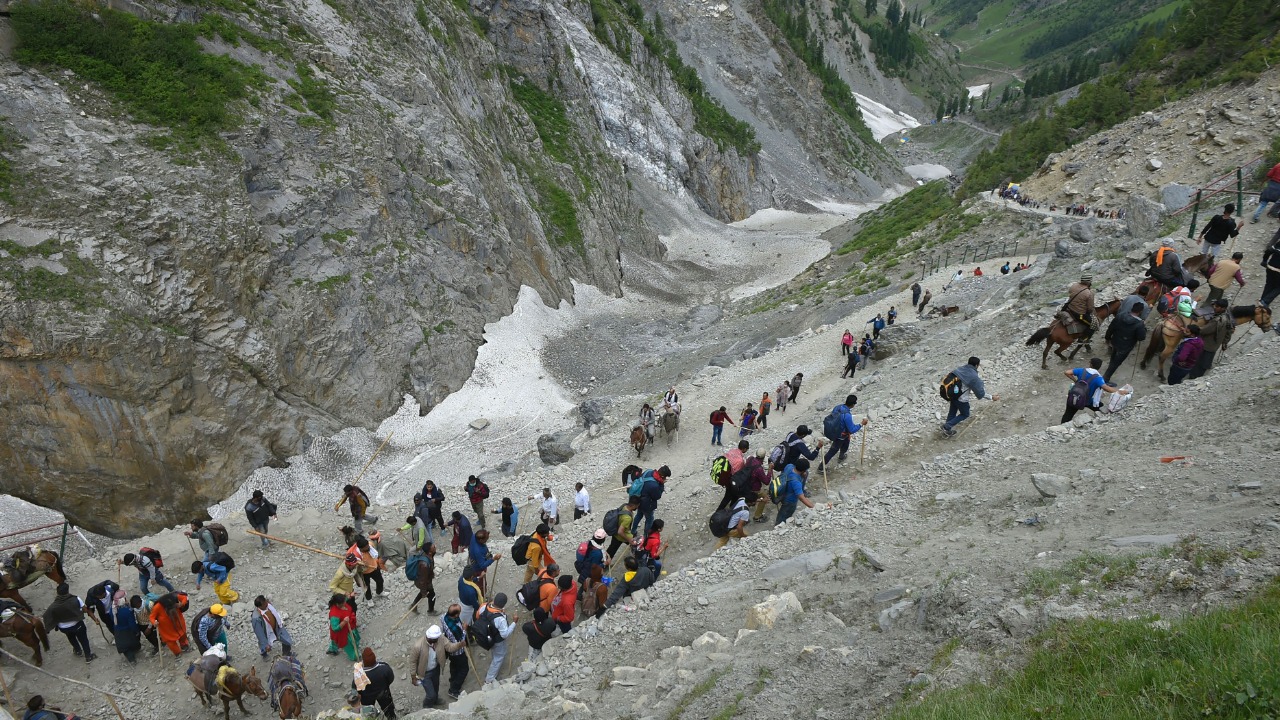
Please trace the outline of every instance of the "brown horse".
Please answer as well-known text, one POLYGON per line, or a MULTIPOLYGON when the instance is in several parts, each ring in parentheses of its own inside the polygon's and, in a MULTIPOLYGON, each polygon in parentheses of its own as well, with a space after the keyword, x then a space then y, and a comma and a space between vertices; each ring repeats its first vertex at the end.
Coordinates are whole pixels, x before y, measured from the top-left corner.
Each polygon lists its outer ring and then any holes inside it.
MULTIPOLYGON (((1071 351, 1070 358, 1062 353, 1068 345, 1086 336, 1087 332, 1068 333, 1067 328, 1063 326, 1056 316, 1049 326, 1037 330, 1026 342, 1026 346, 1033 346, 1045 342, 1042 358, 1042 369, 1047 369, 1047 356, 1055 343, 1058 347, 1054 352, 1061 360, 1065 362, 1074 357, 1081 347, 1086 345, 1083 342, 1071 351)), ((1106 304, 1095 307, 1095 316, 1100 324, 1106 318, 1114 314, 1121 304, 1121 300, 1115 299, 1106 304)))
POLYGON ((644 429, 640 426, 636 426, 632 431, 630 437, 630 445, 636 450, 638 459, 641 456, 647 444, 647 435, 644 429))
POLYGON ((17 602, 24 608, 30 611, 31 607, 20 594, 19 590, 33 583, 43 576, 48 576, 56 585, 65 582, 66 578, 58 553, 47 550, 41 550, 36 544, 14 552, 8 562, 0 570, 0 598, 7 598, 17 602))
POLYGON ((303 718, 303 709, 301 697, 308 694, 300 663, 292 656, 281 656, 274 661, 268 674, 270 687, 273 697, 273 705, 278 708, 281 720, 303 718))
MULTIPOLYGON (((1174 313, 1159 323, 1145 351, 1139 367, 1145 369, 1153 356, 1158 355, 1158 378, 1162 381, 1166 379, 1164 370, 1165 364, 1176 348, 1179 342, 1187 336, 1186 328, 1188 323, 1203 326, 1207 318, 1195 317, 1187 321, 1174 313)), ((1265 332, 1270 329, 1272 320, 1271 310, 1261 305, 1232 307, 1229 312, 1236 327, 1252 322, 1265 332)))
MULTIPOLYGON (((214 691, 224 706, 224 720, 229 720, 229 706, 233 699, 243 714, 251 714, 243 704, 242 699, 246 692, 262 700, 267 700, 267 694, 256 674, 256 668, 252 668, 247 675, 242 675, 228 665, 229 672, 225 675, 224 684, 215 684, 214 691)), ((194 688, 204 707, 213 707, 213 696, 205 690, 203 674, 199 671, 188 674, 187 678, 194 688)))
POLYGON ((30 613, 10 606, 13 615, 0 623, 0 638, 9 637, 15 638, 33 650, 33 662, 38 667, 42 666, 43 661, 41 647, 45 650, 49 650, 49 642, 46 630, 41 618, 30 613))
MULTIPOLYGON (((1174 286, 1165 285, 1158 279, 1149 277, 1141 282, 1133 294, 1139 295, 1149 307, 1154 307, 1162 294, 1171 290, 1174 286)), ((1211 256, 1202 254, 1191 257, 1183 265, 1184 274, 1189 278, 1193 274, 1198 273, 1207 279, 1209 275, 1209 269, 1213 265, 1211 256)), ((1188 286, 1193 290, 1196 288, 1188 286)))

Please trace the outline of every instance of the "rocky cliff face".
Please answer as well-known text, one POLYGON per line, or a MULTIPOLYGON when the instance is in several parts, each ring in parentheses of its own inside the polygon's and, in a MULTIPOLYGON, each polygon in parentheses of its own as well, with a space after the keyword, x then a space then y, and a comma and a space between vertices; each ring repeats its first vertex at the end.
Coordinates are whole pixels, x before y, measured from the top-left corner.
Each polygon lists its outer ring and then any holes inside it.
MULTIPOLYGON (((223 21, 271 42, 236 42, 235 33, 203 37, 206 50, 260 67, 269 79, 240 112, 238 128, 193 149, 158 128, 131 120, 113 96, 67 71, 0 59, 0 150, 16 177, 0 204, 0 361, 0 489, 64 511, 75 522, 107 535, 135 535, 201 514, 259 464, 282 464, 314 438, 348 426, 371 426, 397 408, 407 392, 428 409, 468 377, 485 323, 509 312, 521 285, 533 287, 548 304, 572 297, 573 280, 618 292, 621 252, 658 257, 662 246, 645 226, 627 175, 643 177, 674 193, 690 193, 710 215, 731 222, 773 202, 778 181, 760 172, 758 157, 725 147, 695 131, 690 101, 630 29, 629 58, 600 43, 588 4, 504 0, 488 5, 377 0, 293 0, 247 4, 228 0, 194 7, 115 2, 158 22, 199 22, 214 4, 223 21), (311 81, 331 90, 335 109, 328 116, 294 92, 311 81)), ((844 195, 879 188, 868 179, 844 195)))

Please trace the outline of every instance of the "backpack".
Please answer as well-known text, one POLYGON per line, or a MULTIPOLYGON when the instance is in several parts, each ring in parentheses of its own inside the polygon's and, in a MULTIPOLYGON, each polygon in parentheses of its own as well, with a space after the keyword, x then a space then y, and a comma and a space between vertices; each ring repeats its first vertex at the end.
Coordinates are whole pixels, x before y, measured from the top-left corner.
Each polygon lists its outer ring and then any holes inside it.
POLYGON ((409 556, 406 561, 404 567, 404 571, 407 579, 415 583, 419 573, 419 565, 424 560, 430 561, 426 555, 416 553, 409 556))
POLYGON ((477 614, 472 625, 472 631, 480 647, 487 650, 492 649, 502 638, 494 620, 496 614, 488 610, 487 608, 477 614))
POLYGON ((583 541, 579 546, 576 553, 576 557, 574 563, 574 567, 581 577, 589 574, 589 568, 586 562, 586 556, 589 551, 590 544, 589 541, 583 541))
POLYGON ((752 477, 752 469, 744 464, 744 467, 732 475, 729 482, 729 487, 734 494, 740 497, 744 497, 748 494, 752 477))
POLYGON ((163 568, 164 566, 163 560, 160 551, 147 547, 142 547, 139 552, 139 554, 149 559, 156 568, 163 568))
POLYGON ((835 441, 839 440, 842 431, 840 418, 834 409, 824 418, 823 425, 823 434, 828 440, 835 441))
POLYGON ((1178 314, 1184 317, 1191 317, 1194 309, 1193 302, 1189 296, 1182 295, 1177 304, 1177 310, 1178 314))
POLYGON ((713 424, 715 423, 715 417, 718 412, 719 411, 714 411, 710 414, 709 418, 709 422, 713 424))
POLYGON ((544 584, 555 582, 549 578, 536 578, 520 587, 516 593, 516 598, 519 603, 527 609, 532 610, 540 605, 540 589, 544 584))
POLYGON ((941 398, 949 401, 958 399, 964 391, 964 385, 960 378, 953 372, 949 372, 942 380, 939 390, 941 398))
POLYGON ((722 455, 714 459, 711 466, 710 476, 714 484, 722 487, 727 485, 732 474, 731 465, 727 457, 722 455))
POLYGON ((511 550, 511 556, 514 562, 518 565, 524 565, 528 562, 527 551, 532 540, 531 536, 527 535, 521 535, 514 543, 511 550))
POLYGON ((709 519, 709 529, 714 537, 721 538, 727 535, 729 531, 728 525, 733 513, 732 509, 726 508, 717 511, 712 514, 709 519))
POLYGON ((1072 386, 1068 394, 1067 401, 1069 407, 1077 409, 1084 409, 1090 407, 1090 394, 1091 377, 1086 374, 1083 378, 1076 381, 1072 386))
POLYGON ((785 440, 776 445, 770 452, 767 459, 771 467, 776 471, 783 469, 780 466, 785 457, 787 450, 787 441, 785 440))
POLYGON ((775 504, 780 503, 781 498, 785 484, 783 472, 779 471, 772 478, 768 487, 769 500, 775 504))
POLYGON ((653 472, 651 471, 646 471, 633 479, 628 490, 628 496, 641 496, 646 479, 653 477, 653 472))
POLYGON ((485 483, 479 482, 476 486, 474 494, 482 500, 488 499, 490 495, 489 489, 485 483))
POLYGON ((620 519, 624 508, 619 507, 609 511, 604 516, 602 526, 606 533, 612 536, 617 535, 620 529, 620 519))
POLYGON ((227 529, 221 523, 206 523, 203 528, 209 530, 216 546, 221 547, 225 545, 229 542, 229 535, 227 529))
POLYGON ((635 478, 643 474, 643 469, 635 465, 628 465, 622 472, 622 484, 629 487, 633 482, 635 478))
POLYGON ((229 573, 235 566, 235 562, 229 554, 220 551, 211 554, 209 562, 223 566, 229 573))

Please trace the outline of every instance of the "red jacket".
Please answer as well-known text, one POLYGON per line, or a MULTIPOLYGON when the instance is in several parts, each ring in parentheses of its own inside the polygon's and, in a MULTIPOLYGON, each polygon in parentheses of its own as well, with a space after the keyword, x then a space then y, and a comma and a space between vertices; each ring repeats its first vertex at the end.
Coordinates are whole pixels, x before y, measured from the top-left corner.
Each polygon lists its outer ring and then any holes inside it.
POLYGON ((712 413, 710 417, 710 423, 713 425, 722 425, 726 422, 732 425, 735 425, 727 412, 717 410, 712 413))
POLYGON ((1280 163, 1277 163, 1268 173, 1266 177, 1271 181, 1280 182, 1280 163))
POLYGON ((578 586, 576 582, 573 582, 570 588, 559 593, 552 602, 552 618, 559 623, 571 623, 575 617, 576 609, 576 599, 578 591, 578 586))

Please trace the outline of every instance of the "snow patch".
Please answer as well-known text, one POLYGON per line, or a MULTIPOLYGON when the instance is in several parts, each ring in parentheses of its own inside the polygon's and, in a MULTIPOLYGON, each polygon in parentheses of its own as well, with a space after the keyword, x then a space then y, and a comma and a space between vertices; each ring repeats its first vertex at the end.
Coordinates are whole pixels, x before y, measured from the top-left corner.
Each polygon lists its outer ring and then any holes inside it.
POLYGON ((937 179, 945 178, 953 174, 946 166, 936 164, 924 163, 904 167, 904 170, 914 179, 927 181, 937 179))
POLYGON ((898 111, 859 93, 853 93, 861 111, 865 122, 871 131, 874 138, 878 141, 894 133, 907 129, 918 127, 921 123, 913 117, 905 113, 898 111))
POLYGON ((991 83, 979 84, 981 85, 969 86, 966 88, 968 92, 968 97, 971 98, 979 97, 985 94, 991 86, 991 83))

